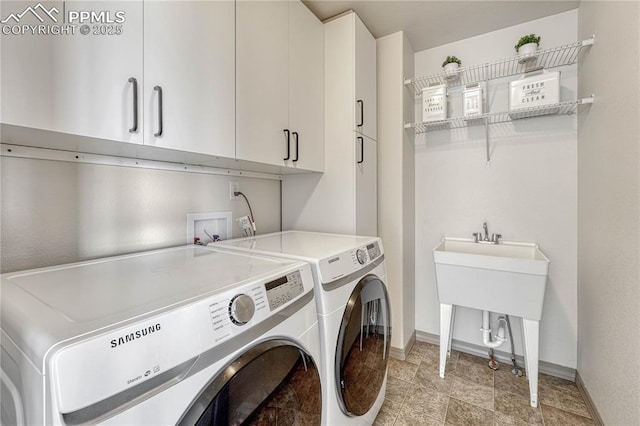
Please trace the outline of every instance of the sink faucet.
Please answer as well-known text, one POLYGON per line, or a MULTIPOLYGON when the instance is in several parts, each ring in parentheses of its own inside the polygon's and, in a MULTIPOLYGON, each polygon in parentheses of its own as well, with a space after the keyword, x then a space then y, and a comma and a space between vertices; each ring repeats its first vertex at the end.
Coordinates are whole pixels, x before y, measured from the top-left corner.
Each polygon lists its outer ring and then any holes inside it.
POLYGON ((476 243, 491 244, 499 244, 499 240, 502 238, 501 234, 492 234, 490 239, 489 235, 487 223, 485 221, 483 224, 483 233, 477 232, 479 233, 473 233, 474 238, 476 243))

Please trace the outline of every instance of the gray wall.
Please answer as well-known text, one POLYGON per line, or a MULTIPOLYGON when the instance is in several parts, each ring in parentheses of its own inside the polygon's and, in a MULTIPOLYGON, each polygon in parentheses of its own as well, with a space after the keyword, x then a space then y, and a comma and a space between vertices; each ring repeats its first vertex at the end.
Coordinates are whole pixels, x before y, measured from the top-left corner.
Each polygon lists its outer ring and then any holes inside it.
POLYGON ((584 96, 594 93, 597 99, 588 112, 579 118, 578 143, 578 371, 605 424, 610 425, 640 425, 640 234, 640 152, 639 63, 640 19, 639 2, 582 1, 579 7, 579 37, 587 37, 595 33, 596 43, 579 68, 579 92, 584 96))
MULTIPOLYGON (((245 201, 229 201, 229 180, 238 181, 242 192, 249 198, 257 221, 258 233, 274 232, 280 230, 280 182, 276 180, 241 178, 203 174, 52 161, 2 157, 0 161, 1 185, 0 269, 3 273, 184 244, 186 243, 186 213, 232 210, 234 218, 248 214, 245 201)), ((241 231, 234 222, 233 229, 234 236, 241 236, 241 231)))

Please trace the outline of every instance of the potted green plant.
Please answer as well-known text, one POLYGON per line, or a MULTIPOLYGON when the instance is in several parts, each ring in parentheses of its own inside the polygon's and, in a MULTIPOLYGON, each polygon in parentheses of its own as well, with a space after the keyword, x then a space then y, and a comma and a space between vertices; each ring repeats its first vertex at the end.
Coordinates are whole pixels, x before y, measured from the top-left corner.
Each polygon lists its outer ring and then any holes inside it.
POLYGON ((522 37, 515 46, 516 52, 521 55, 528 55, 534 53, 538 48, 541 38, 541 37, 534 34, 530 34, 522 37))
POLYGON ((445 73, 450 74, 455 74, 460 66, 462 65, 462 61, 455 56, 448 56, 445 60, 442 65, 443 68, 445 73))

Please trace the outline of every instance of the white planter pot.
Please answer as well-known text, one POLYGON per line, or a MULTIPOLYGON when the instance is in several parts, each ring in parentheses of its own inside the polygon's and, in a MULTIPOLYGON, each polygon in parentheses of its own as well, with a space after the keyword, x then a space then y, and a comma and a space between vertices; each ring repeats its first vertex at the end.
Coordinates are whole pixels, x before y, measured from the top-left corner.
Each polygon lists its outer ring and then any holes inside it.
POLYGON ((457 72, 459 68, 459 64, 455 62, 452 62, 447 64, 442 68, 444 68, 444 72, 448 74, 455 73, 457 72))
POLYGON ((529 55, 537 51, 538 47, 538 43, 528 43, 519 47, 518 51, 519 55, 523 56, 525 55, 529 55))

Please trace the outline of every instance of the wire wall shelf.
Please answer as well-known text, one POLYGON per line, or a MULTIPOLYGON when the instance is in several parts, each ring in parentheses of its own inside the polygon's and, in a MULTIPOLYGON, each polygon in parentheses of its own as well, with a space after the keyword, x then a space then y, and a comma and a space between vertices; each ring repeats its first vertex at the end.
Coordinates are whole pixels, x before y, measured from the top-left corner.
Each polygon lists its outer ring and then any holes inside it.
POLYGON ((430 122, 414 123, 406 123, 404 127, 408 129, 414 129, 416 134, 442 130, 447 130, 480 125, 504 123, 522 119, 536 117, 546 115, 571 115, 576 113, 579 106, 594 103, 594 95, 590 97, 581 99, 574 101, 570 101, 542 106, 525 108, 519 109, 515 111, 487 113, 473 117, 455 117, 444 120, 430 122))
POLYGON ((527 55, 519 55, 492 62, 463 67, 452 73, 441 73, 405 80, 405 85, 411 87, 417 96, 424 88, 434 85, 445 84, 452 87, 510 76, 538 70, 570 65, 579 61, 586 51, 588 47, 594 44, 595 36, 591 38, 566 45, 537 51, 527 55))

